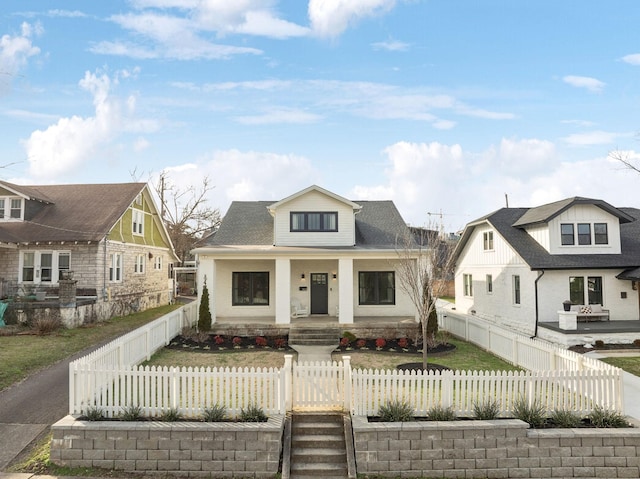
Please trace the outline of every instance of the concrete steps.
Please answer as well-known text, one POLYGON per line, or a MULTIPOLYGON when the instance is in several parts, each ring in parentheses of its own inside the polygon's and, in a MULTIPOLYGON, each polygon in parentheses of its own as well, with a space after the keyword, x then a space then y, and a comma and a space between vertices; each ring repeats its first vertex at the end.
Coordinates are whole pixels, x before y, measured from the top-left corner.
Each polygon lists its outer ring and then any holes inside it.
POLYGON ((332 346, 336 347, 339 345, 340 337, 340 331, 336 328, 324 327, 298 326, 294 326, 290 328, 288 340, 289 345, 308 346, 332 346))
POLYGON ((346 479, 348 476, 347 457, 343 418, 342 414, 318 413, 306 413, 292 415, 291 441, 290 479, 346 479))

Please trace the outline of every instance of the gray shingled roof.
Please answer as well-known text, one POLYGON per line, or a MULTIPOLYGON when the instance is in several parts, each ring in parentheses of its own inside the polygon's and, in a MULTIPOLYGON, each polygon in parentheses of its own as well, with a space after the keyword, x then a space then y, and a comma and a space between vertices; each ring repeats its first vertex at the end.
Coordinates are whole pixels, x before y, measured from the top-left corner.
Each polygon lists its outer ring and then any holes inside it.
POLYGON ((5 185, 40 202, 28 202, 24 222, 0 222, 0 242, 10 243, 44 241, 98 241, 104 238, 116 222, 145 187, 145 183, 102 184, 58 185, 19 186, 0 181, 0 186, 5 185))
POLYGON ((611 214, 619 218, 622 223, 633 221, 633 218, 630 218, 618 209, 606 202, 601 200, 579 197, 573 197, 529 209, 512 225, 516 227, 544 223, 546 223, 567 209, 577 204, 588 204, 597 206, 611 214))
MULTIPOLYGON (((640 267, 640 222, 634 218, 640 218, 640 210, 633 208, 616 208, 616 216, 621 219, 620 229, 622 254, 593 254, 553 255, 548 252, 527 233, 520 225, 529 224, 532 219, 542 216, 540 210, 523 221, 523 217, 531 210, 526 208, 502 208, 479 219, 470 223, 465 230, 456 251, 460 253, 469 239, 474 228, 485 221, 492 225, 495 229, 514 249, 533 270, 548 269, 574 269, 597 268, 612 269, 640 267)), ((552 210, 548 209, 545 214, 552 210)))
MULTIPOLYGON (((201 242, 197 247, 203 247, 265 245, 273 245, 274 238, 273 225, 273 217, 269 214, 267 207, 273 204, 273 201, 261 201, 245 202, 235 201, 230 206, 222 221, 218 231, 201 242)), ((404 221, 392 201, 356 201, 363 209, 356 215, 356 247, 365 248, 387 248, 392 249, 396 247, 398 238, 402 237, 407 227, 404 221)))

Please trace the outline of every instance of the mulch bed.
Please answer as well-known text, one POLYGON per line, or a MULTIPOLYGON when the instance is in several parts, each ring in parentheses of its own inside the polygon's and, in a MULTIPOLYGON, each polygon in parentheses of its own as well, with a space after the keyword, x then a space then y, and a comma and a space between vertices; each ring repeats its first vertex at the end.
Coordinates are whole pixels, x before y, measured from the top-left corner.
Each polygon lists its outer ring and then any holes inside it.
POLYGON ((636 350, 640 351, 640 345, 633 344, 593 344, 593 347, 589 348, 582 345, 577 345, 569 347, 568 350, 578 353, 583 354, 588 352, 626 350, 636 350))

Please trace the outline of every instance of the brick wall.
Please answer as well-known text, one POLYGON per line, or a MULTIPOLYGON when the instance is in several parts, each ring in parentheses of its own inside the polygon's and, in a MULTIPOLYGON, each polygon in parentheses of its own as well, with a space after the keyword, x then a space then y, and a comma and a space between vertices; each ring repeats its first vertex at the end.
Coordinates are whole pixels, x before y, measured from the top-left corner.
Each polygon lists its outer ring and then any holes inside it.
POLYGON ((353 417, 353 426, 357 473, 384 477, 436 477, 459 478, 469 477, 508 478, 600 477, 607 478, 640 477, 640 429, 563 429, 529 430, 527 424, 519 420, 430 422, 380 423, 369 423, 366 417, 353 417))
POLYGON ((275 476, 279 468, 284 420, 283 416, 270 417, 267 423, 131 422, 109 421, 80 421, 71 416, 67 416, 52 426, 51 461, 55 464, 72 467, 92 467, 129 472, 162 474, 184 477, 214 478, 225 477, 258 478, 271 478, 275 476))

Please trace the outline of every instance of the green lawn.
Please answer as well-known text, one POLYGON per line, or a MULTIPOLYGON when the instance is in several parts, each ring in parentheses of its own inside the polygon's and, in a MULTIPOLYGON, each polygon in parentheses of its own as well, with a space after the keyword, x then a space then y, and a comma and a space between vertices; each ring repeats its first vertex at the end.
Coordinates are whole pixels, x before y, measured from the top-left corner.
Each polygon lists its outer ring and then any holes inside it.
POLYGON ((640 356, 633 357, 609 357, 600 359, 604 362, 620 368, 636 376, 640 376, 640 356))
POLYGON ((119 317, 106 321, 72 329, 62 329, 50 335, 42 336, 31 334, 24 334, 8 336, 0 336, 0 391, 35 372, 70 356, 92 345, 99 344, 135 329, 179 307, 178 303, 152 309, 124 317, 119 317))

